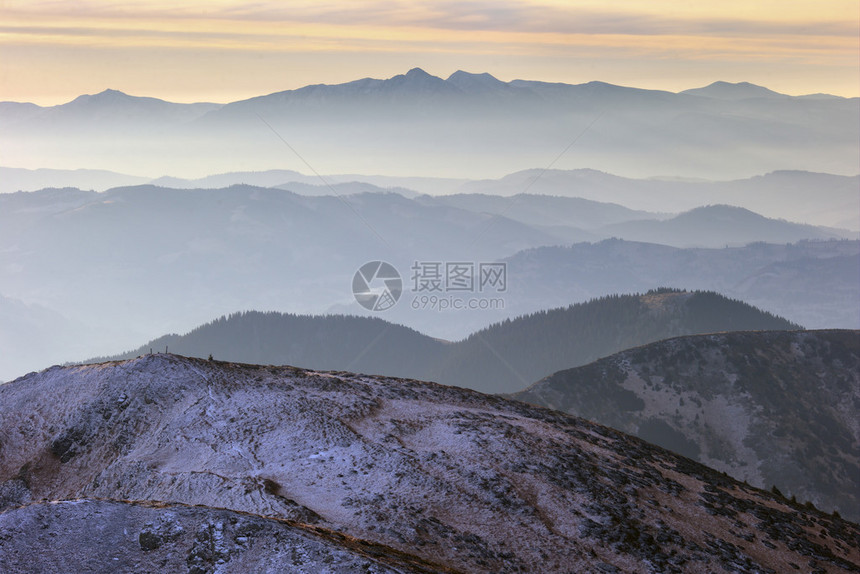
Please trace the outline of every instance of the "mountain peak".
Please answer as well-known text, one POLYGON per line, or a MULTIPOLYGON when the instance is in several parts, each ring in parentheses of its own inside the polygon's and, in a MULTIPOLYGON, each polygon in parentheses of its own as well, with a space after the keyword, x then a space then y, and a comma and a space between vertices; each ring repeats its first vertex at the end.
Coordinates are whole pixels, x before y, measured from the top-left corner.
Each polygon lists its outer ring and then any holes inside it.
POLYGON ((709 97, 717 99, 734 100, 739 100, 755 98, 784 98, 789 96, 787 96, 758 85, 747 82, 742 82, 734 83, 723 81, 716 81, 709 85, 704 87, 686 90, 680 93, 709 97))
POLYGON ((86 94, 79 96, 70 102, 71 104, 78 103, 107 103, 111 102, 131 99, 135 98, 121 91, 113 89, 107 89, 95 94, 86 94))
POLYGON ((383 91, 390 90, 413 95, 418 94, 432 94, 456 91, 455 87, 448 84, 443 79, 428 73, 420 68, 416 67, 411 69, 405 74, 398 75, 386 80, 377 81, 377 87, 383 91))
POLYGON ((506 83, 499 80, 489 73, 472 73, 461 70, 458 70, 449 76, 446 81, 461 88, 477 89, 486 89, 503 87, 507 87, 506 83))
POLYGON ((760 222, 769 220, 764 216, 745 208, 726 204, 713 204, 704 206, 697 207, 677 215, 676 219, 692 219, 715 220, 723 222, 729 221, 740 222, 748 222, 753 221, 760 222))
POLYGON ((108 88, 97 94, 95 96, 104 97, 129 97, 127 94, 119 90, 112 89, 108 88))
POLYGON ((405 75, 408 78, 436 78, 419 67, 416 67, 409 70, 405 75))

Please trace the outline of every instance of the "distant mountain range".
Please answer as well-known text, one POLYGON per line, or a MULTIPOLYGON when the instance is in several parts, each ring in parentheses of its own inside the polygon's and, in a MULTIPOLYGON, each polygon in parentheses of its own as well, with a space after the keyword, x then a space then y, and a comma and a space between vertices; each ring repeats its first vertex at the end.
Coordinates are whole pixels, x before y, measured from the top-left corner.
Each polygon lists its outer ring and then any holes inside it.
POLYGON ((145 184, 149 182, 148 178, 135 176, 104 170, 78 169, 28 169, 8 167, 0 167, 0 193, 10 193, 20 191, 35 191, 47 188, 76 188, 84 190, 104 191, 111 188, 145 184))
POLYGON ((792 244, 753 243, 746 246, 717 249, 680 249, 656 244, 615 240, 531 249, 505 259, 511 271, 510 292, 529 296, 509 297, 508 311, 525 313, 600 296, 618 288, 622 292, 644 291, 660 285, 669 285, 691 289, 711 289, 788 318, 809 328, 860 328, 860 241, 805 241, 792 244))
POLYGON ((346 370, 427 380, 493 393, 509 393, 522 390, 534 381, 561 369, 581 365, 621 350, 678 335, 743 330, 799 329, 798 325, 713 293, 664 290, 643 295, 613 296, 509 320, 488 327, 459 342, 442 341, 380 319, 345 316, 297 316, 272 313, 240 313, 208 323, 184 335, 167 335, 112 359, 131 358, 154 351, 168 351, 205 358, 211 355, 221 360, 293 365, 324 370, 346 370))
POLYGON ((716 205, 697 208, 665 221, 647 219, 610 224, 601 228, 601 233, 636 241, 682 247, 696 246, 705 247, 715 247, 728 236, 733 241, 723 244, 737 246, 755 242, 784 243, 792 243, 803 237, 813 239, 828 239, 845 238, 843 234, 836 231, 829 232, 820 228, 804 229, 804 225, 769 219, 743 208, 724 205, 716 205))
POLYGON ((511 174, 499 179, 469 181, 459 188, 459 192, 509 196, 520 194, 526 190, 530 193, 582 198, 616 203, 632 209, 675 213, 709 205, 730 205, 740 207, 775 218, 860 230, 860 175, 845 176, 797 171, 778 171, 750 178, 727 181, 706 181, 675 178, 649 179, 630 179, 590 169, 568 170, 551 170, 531 169, 511 174))
POLYGON ((0 324, 12 346, 0 362, 0 381, 54 363, 122 351, 167 332, 185 332, 216 317, 242 310, 269 310, 305 314, 363 314, 351 291, 353 275, 365 262, 384 259, 399 269, 404 289, 402 300, 383 317, 440 338, 457 339, 499 320, 619 292, 641 292, 661 286, 714 290, 751 303, 807 327, 859 327, 858 277, 860 250, 856 241, 814 241, 790 247, 785 243, 851 233, 763 218, 745 210, 713 206, 678 215, 632 210, 621 205, 574 198, 523 194, 507 197, 467 194, 407 197, 391 192, 346 193, 370 184, 334 184, 344 195, 305 196, 279 189, 243 185, 220 189, 168 189, 150 185, 115 188, 103 193, 66 189, 48 189, 30 193, 0 194, 0 296, 19 302, 14 320, 0 324), (455 313, 417 309, 412 267, 419 262, 506 262, 510 286, 492 310, 455 313), (629 233, 669 243, 723 247, 754 240, 779 243, 717 250, 681 250, 650 244, 599 240, 629 233), (32 362, 32 349, 17 333, 35 333, 43 360, 32 362), (49 329, 35 308, 55 314, 65 328, 49 329), (553 247, 588 241, 572 248, 553 247))
POLYGON ((7 574, 38 571, 337 572, 413 573, 572 572, 618 573, 731 571, 788 572, 801 569, 838 573, 856 571, 860 562, 860 528, 840 517, 739 482, 702 465, 609 428, 561 413, 475 392, 416 381, 192 359, 169 354, 156 354, 125 362, 55 368, 0 386, 0 565, 7 574))
MULTIPOLYGON (((525 170, 494 180, 474 180, 425 177, 399 177, 352 174, 309 176, 293 170, 268 170, 256 172, 230 172, 194 179, 163 176, 154 179, 96 170, 76 170, 28 169, 0 167, 0 193, 71 187, 87 190, 105 191, 111 188, 146 184, 177 189, 214 189, 238 185, 280 188, 303 195, 343 195, 372 192, 394 192, 407 197, 425 194, 440 202, 469 209, 522 217, 521 207, 528 211, 536 207, 523 205, 523 198, 539 195, 579 199, 616 204, 643 213, 676 213, 710 205, 730 205, 743 208, 769 217, 829 227, 860 231, 860 176, 845 176, 795 171, 782 171, 734 181, 703 181, 668 179, 629 179, 587 169, 569 170, 525 170)), ((550 218, 532 221, 537 224, 561 224, 589 228, 616 221, 592 220, 592 213, 568 209, 550 218)), ((543 207, 550 212, 555 208, 549 204, 543 207)))
POLYGON ((860 351, 860 331, 816 331, 808 332, 751 332, 693 336, 667 340, 624 351, 582 367, 557 372, 518 394, 515 398, 581 416, 629 433, 682 454, 764 489, 776 484, 782 492, 839 512, 854 521, 860 519, 860 351))
POLYGON ((165 126, 191 121, 222 106, 212 103, 178 104, 154 98, 131 96, 117 90, 109 89, 93 95, 82 95, 67 103, 55 106, 43 107, 12 102, 0 102, 0 125, 11 130, 21 129, 22 125, 28 129, 80 130, 86 133, 102 129, 111 123, 119 128, 129 128, 137 130, 147 127, 158 132, 165 126))
POLYGON ((539 166, 588 167, 635 177, 666 175, 729 180, 788 168, 855 176, 860 136, 860 114, 856 98, 783 96, 757 86, 718 83, 703 89, 677 93, 629 88, 599 82, 571 85, 522 80, 502 82, 486 74, 456 73, 444 80, 417 69, 386 79, 364 79, 337 85, 313 85, 226 104, 179 104, 128 95, 112 90, 80 97, 66 104, 45 108, 23 103, 0 103, 0 155, 8 165, 25 167, 96 168, 136 174, 181 174, 270 169, 273 165, 306 170, 305 162, 321 173, 367 173, 455 177, 498 177, 500 165, 511 171, 539 166))

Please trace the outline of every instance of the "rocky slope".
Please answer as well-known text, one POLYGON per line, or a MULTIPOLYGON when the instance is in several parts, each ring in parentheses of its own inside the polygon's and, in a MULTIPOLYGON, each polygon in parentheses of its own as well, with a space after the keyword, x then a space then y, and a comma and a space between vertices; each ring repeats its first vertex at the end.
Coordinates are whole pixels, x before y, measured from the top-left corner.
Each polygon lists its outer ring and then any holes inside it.
POLYGON ((198 574, 213 571, 228 573, 264 572, 335 573, 365 572, 376 574, 447 572, 451 570, 390 548, 317 527, 229 510, 169 503, 77 499, 66 501, 36 503, 0 514, 0 530, 5 537, 0 548, 0 559, 5 571, 97 572, 122 571, 131 566, 135 572, 186 572, 198 574), (100 530, 99 543, 93 544, 93 523, 100 530))
POLYGON ((784 492, 828 510, 835 509, 853 520, 860 520, 860 331, 833 330, 805 332, 747 332, 685 337, 663 341, 622 352, 589 365, 560 372, 546 378, 516 396, 521 400, 554 408, 609 425, 685 455, 760 487, 775 485, 784 492))
POLYGON ((130 567, 136 572, 237 573, 287 571, 297 573, 436 573, 450 570, 384 546, 353 538, 321 528, 221 509, 176 504, 81 499, 66 501, 36 503, 0 514, 0 530, 4 537, 0 545, 0 564, 5 572, 91 572, 124 571, 130 567), (99 532, 99 544, 93 544, 94 524, 99 532))
POLYGON ((288 568, 300 558, 306 571, 416 571, 448 568, 468 572, 700 572, 723 570, 749 572, 843 572, 860 570, 860 530, 856 525, 748 486, 698 464, 608 428, 561 413, 470 391, 409 380, 216 362, 158 354, 122 362, 54 368, 0 386, 0 524, 0 570, 5 572, 50 571, 57 565, 83 572, 157 569, 195 573, 288 568), (86 499, 78 503, 46 504, 38 500, 86 499), (25 548, 40 548, 25 558, 25 548))

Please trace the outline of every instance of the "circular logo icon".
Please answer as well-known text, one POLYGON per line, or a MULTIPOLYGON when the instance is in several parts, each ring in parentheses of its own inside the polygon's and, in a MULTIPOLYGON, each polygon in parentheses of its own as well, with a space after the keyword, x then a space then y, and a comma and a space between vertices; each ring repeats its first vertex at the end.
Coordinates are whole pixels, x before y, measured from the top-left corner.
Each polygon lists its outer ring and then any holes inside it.
POLYGON ((397 270, 389 263, 382 261, 373 261, 362 265, 353 277, 352 289, 356 301, 365 308, 372 311, 383 311, 395 306, 402 293, 402 280, 397 270))

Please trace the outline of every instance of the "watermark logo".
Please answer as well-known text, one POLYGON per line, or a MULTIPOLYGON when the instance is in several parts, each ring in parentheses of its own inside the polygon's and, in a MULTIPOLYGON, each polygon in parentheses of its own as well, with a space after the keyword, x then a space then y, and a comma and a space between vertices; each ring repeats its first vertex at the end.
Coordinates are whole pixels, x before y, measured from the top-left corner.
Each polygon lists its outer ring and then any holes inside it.
MULTIPOLYGON (((449 310, 497 310, 506 308, 502 297, 490 298, 491 293, 501 294, 507 292, 507 264, 503 262, 433 261, 415 261, 410 269, 411 290, 414 295, 411 304, 412 309, 444 311, 449 310), (473 297, 464 297, 470 293, 473 297)), ((403 290, 401 277, 395 268, 386 262, 376 261, 363 265, 356 273, 353 279, 353 293, 357 301, 365 308, 374 311, 384 311, 394 306, 400 298, 403 290)))
POLYGON ((382 261, 373 261, 362 265, 353 277, 352 290, 356 301, 365 308, 372 311, 384 311, 394 306, 402 295, 402 280, 397 270, 389 263, 382 261))

